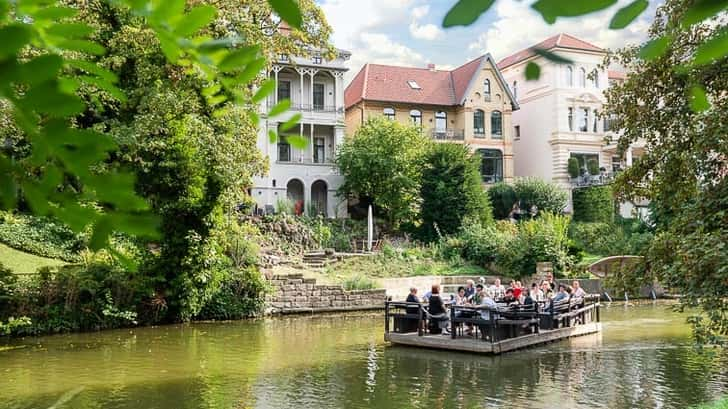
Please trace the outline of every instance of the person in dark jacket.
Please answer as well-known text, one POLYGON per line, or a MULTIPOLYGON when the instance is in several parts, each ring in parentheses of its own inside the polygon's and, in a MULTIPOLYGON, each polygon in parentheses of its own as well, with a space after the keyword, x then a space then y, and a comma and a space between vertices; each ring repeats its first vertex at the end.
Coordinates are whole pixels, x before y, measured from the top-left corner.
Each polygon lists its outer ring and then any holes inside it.
MULTIPOLYGON (((419 300, 417 296, 417 288, 413 287, 412 287, 406 299, 406 302, 411 303, 419 303, 419 300)), ((414 306, 410 307, 406 307, 406 313, 409 314, 418 314, 419 312, 419 308, 414 306)))
POLYGON ((442 322, 448 320, 446 310, 443 302, 440 296, 440 286, 436 284, 432 286, 431 293, 432 294, 429 299, 429 306, 428 311, 431 316, 430 323, 430 333, 435 334, 440 334, 442 331, 442 327, 447 325, 442 325, 442 322))

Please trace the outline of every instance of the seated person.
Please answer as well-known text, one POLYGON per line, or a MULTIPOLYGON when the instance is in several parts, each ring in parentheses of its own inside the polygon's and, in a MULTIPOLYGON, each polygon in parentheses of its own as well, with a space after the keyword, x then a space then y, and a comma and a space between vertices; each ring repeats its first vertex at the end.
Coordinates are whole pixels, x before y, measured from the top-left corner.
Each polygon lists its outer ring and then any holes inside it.
POLYGON ((553 297, 552 302, 556 303, 561 301, 566 300, 569 298, 569 294, 565 285, 561 284, 559 284, 558 289, 559 290, 557 294, 553 297))
POLYGON ((535 291, 533 289, 536 284, 534 283, 531 290, 526 289, 525 291, 525 295, 523 305, 528 306, 535 304, 536 300, 533 298, 532 293, 533 293, 537 290, 537 286, 535 291))
POLYGON ((475 292, 474 282, 471 278, 466 281, 465 292, 465 296, 468 300, 474 296, 475 292))
POLYGON ((542 291, 535 282, 531 284, 531 288, 529 292, 532 300, 535 302, 541 301, 544 299, 544 295, 542 291))
POLYGON ((514 294, 514 289, 512 288, 508 288, 505 293, 505 294, 500 301, 501 302, 507 304, 505 305, 509 305, 517 302, 517 299, 514 294))
MULTIPOLYGON (((417 288, 411 286, 410 291, 406 299, 406 302, 411 303, 418 303, 419 305, 419 300, 417 296, 417 288)), ((406 313, 409 314, 418 314, 419 312, 419 307, 411 306, 413 307, 407 307, 406 309, 406 313)))
MULTIPOLYGON (((497 307, 495 302, 490 293, 485 292, 482 285, 478 284, 477 289, 476 295, 473 300, 473 304, 476 306, 483 306, 490 307, 490 309, 496 309, 497 307)), ((490 320, 490 311, 487 309, 483 309, 480 313, 482 319, 486 320, 490 320)))
POLYGON ((429 308, 428 310, 431 317, 430 322, 430 333, 435 334, 440 334, 442 331, 442 323, 444 322, 446 328, 446 323, 448 320, 445 306, 440 296, 440 286, 436 284, 432 286, 431 295, 429 298, 429 308))
POLYGON ((461 286, 458 289, 457 293, 454 298, 453 303, 454 305, 459 306, 465 305, 467 302, 467 298, 466 291, 465 287, 461 286))
POLYGON ((578 280, 574 280, 572 284, 573 290, 573 296, 578 298, 582 298, 586 296, 586 292, 580 287, 580 283, 578 280))
POLYGON ((548 281, 544 280, 541 285, 541 289, 543 293, 543 296, 545 300, 553 298, 554 294, 554 293, 548 281))

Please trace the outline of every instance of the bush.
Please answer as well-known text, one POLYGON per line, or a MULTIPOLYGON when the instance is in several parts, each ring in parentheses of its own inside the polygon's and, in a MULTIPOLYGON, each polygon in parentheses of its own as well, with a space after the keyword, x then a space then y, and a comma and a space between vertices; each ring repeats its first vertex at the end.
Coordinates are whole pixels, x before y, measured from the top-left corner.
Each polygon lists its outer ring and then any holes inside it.
POLYGON ((568 164, 567 169, 569 174, 572 179, 574 178, 578 178, 579 177, 581 172, 578 159, 574 157, 570 157, 572 158, 569 158, 567 164, 568 164))
POLYGON ((514 187, 504 182, 499 182, 488 189, 488 194, 491 204, 494 218, 500 220, 507 219, 513 206, 518 200, 514 187))
POLYGON ((650 231, 648 226, 639 220, 621 219, 612 224, 600 222, 573 222, 569 229, 569 237, 579 246, 591 254, 606 256, 615 255, 642 255, 647 249, 652 241, 653 235, 650 231))
POLYGON ((599 168, 599 164, 597 160, 595 159, 589 159, 587 162, 587 169, 590 175, 594 176, 599 175, 600 171, 599 168))
POLYGON ((79 252, 85 247, 83 236, 76 234, 68 228, 49 219, 25 215, 0 212, 0 242, 18 250, 44 257, 60 259, 70 262, 76 262, 80 260, 79 252))
POLYGON ((569 255, 569 246, 568 229, 570 220, 567 216, 555 215, 545 212, 540 218, 524 221, 518 224, 517 234, 505 246, 501 247, 500 252, 496 258, 496 264, 502 269, 505 274, 515 277, 534 274, 537 262, 552 262, 556 274, 561 274, 572 265, 573 260, 569 255))
POLYGON ((246 318, 259 314, 264 304, 264 295, 267 289, 263 277, 255 267, 250 267, 230 273, 224 280, 220 289, 205 305, 197 316, 196 319, 229 320, 246 318))
POLYGON ((465 259, 470 261, 479 265, 486 265, 491 262, 495 261, 499 253, 507 244, 510 239, 509 235, 499 232, 494 225, 483 226, 478 223, 469 223, 464 225, 458 237, 462 242, 462 255, 465 259))
POLYGON ((521 209, 528 210, 535 205, 539 212, 546 212, 556 214, 562 213, 567 203, 568 196, 566 192, 556 185, 536 178, 521 178, 515 182, 514 187, 521 209))
POLYGON ((598 222, 609 223, 613 222, 615 213, 615 203, 610 184, 609 185, 595 186, 576 188, 572 190, 573 214, 574 221, 589 222, 598 222))
POLYGON ((342 285, 344 289, 348 291, 359 290, 364 290, 373 289, 377 287, 376 282, 362 274, 354 275, 355 276, 348 277, 342 281, 342 285))
POLYGON ((474 156, 465 145, 444 143, 446 144, 435 144, 425 157, 425 165, 422 174, 422 181, 420 193, 422 200, 420 215, 422 222, 419 237, 425 241, 431 242, 437 240, 439 234, 446 235, 456 233, 460 228, 465 217, 484 224, 490 222, 492 218, 490 203, 481 183, 481 177, 479 172, 480 160, 479 156, 474 156))

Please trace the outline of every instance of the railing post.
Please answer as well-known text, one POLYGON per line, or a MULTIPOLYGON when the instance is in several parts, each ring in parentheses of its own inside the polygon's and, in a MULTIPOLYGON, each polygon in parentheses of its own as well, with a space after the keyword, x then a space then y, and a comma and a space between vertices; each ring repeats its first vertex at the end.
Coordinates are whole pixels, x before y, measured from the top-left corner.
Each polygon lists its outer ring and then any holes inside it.
POLYGON ((389 301, 385 301, 385 333, 389 333, 389 301))
POLYGON ((455 317, 455 310, 456 306, 452 305, 450 309, 450 313, 451 333, 451 338, 454 339, 456 338, 456 334, 457 328, 454 321, 455 317))
POLYGON ((488 307, 489 308, 489 312, 490 330, 489 329, 491 339, 491 343, 493 343, 497 341, 496 333, 495 329, 496 323, 494 311, 492 310, 488 307))
POLYGON ((418 336, 422 336, 424 335, 423 330, 423 323, 424 325, 423 318, 423 308, 425 308, 421 305, 419 305, 418 314, 419 314, 418 325, 418 336))

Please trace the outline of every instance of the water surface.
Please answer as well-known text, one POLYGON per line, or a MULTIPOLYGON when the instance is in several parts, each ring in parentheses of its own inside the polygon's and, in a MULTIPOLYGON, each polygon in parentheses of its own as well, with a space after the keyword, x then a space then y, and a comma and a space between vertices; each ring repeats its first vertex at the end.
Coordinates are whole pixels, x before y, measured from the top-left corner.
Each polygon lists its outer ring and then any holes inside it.
POLYGON ((665 305, 613 306, 602 309, 603 333, 493 357, 385 345, 381 314, 311 316, 224 323, 203 323, 32 338, 4 342, 15 349, 0 349, 0 408, 47 408, 60 401, 59 408, 160 408, 556 408, 680 408, 712 400, 728 393, 728 352, 713 350, 711 354, 702 354, 691 348, 689 328, 681 315, 670 311, 665 305))

